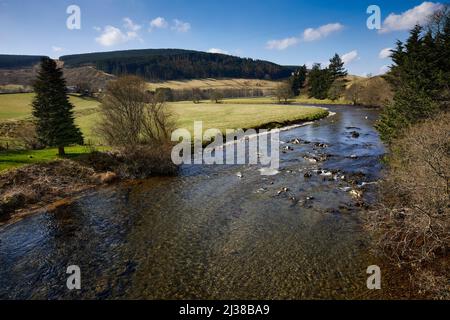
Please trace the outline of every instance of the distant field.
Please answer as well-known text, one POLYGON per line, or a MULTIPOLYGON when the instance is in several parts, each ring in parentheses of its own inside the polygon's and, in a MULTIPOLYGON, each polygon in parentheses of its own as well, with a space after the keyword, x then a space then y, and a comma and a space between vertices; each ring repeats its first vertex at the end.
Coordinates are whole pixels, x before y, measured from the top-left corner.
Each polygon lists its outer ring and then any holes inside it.
MULTIPOLYGON (((295 98, 289 99, 289 103, 298 103, 310 105, 326 105, 347 104, 351 104, 351 102, 343 99, 333 101, 329 99, 324 99, 324 100, 312 98, 305 96, 300 96, 295 98)), ((244 98, 228 99, 224 99, 223 103, 226 104, 279 104, 277 97, 259 97, 257 98, 244 98)))
POLYGON ((261 127, 269 123, 277 123, 284 124, 284 123, 316 119, 324 116, 328 112, 321 108, 298 106, 274 105, 238 104, 222 104, 204 103, 196 104, 185 102, 171 104, 170 107, 177 119, 177 126, 180 128, 186 128, 193 132, 193 121, 203 121, 204 128, 216 128, 225 132, 226 129, 251 128, 261 127))
POLYGON ((196 88, 203 90, 208 89, 214 89, 218 90, 229 89, 250 89, 273 90, 280 83, 276 81, 251 79, 200 79, 196 80, 176 81, 154 82, 148 84, 150 90, 154 90, 157 88, 162 87, 169 88, 175 90, 191 89, 196 88))
MULTIPOLYGON (((23 93, 19 94, 0 94, 0 120, 22 120, 27 118, 31 116, 31 104, 34 94, 32 93, 23 93)), ((99 104, 97 100, 90 98, 83 98, 74 96, 70 96, 70 101, 74 104, 75 108, 74 109, 76 113, 86 113, 90 109, 97 108, 99 104)))
MULTIPOLYGON (((176 121, 177 128, 185 128, 193 132, 193 125, 194 121, 203 121, 204 129, 212 128, 221 129, 224 133, 226 129, 250 128, 259 127, 268 123, 284 123, 292 121, 311 120, 324 115, 324 109, 312 107, 288 105, 264 104, 224 104, 205 103, 195 104, 191 102, 176 102, 168 105, 176 121)), ((83 116, 76 117, 76 122, 84 134, 86 140, 95 143, 99 143, 98 138, 93 131, 93 127, 98 120, 99 113, 94 113, 83 116)))

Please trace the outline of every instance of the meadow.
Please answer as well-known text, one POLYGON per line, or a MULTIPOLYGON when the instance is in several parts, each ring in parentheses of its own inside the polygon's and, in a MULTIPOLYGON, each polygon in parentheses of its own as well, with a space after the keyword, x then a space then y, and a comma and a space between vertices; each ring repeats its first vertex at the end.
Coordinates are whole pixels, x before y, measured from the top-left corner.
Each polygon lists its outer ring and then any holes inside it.
MULTIPOLYGON (((203 121, 203 129, 214 128, 221 130, 225 133, 225 129, 237 129, 260 128, 266 126, 282 125, 297 122, 313 120, 326 116, 327 110, 317 107, 294 105, 283 105, 275 104, 270 98, 262 99, 235 99, 225 100, 219 104, 205 101, 197 104, 190 102, 179 102, 169 103, 168 107, 175 120, 177 128, 185 128, 193 132, 194 121, 203 121)), ((81 129, 87 143, 101 146, 102 142, 95 134, 93 129, 99 118, 98 108, 100 103, 92 98, 84 98, 70 95, 70 101, 74 104, 75 122, 81 129)), ((8 94, 0 95, 0 124, 18 121, 26 121, 31 119, 31 102, 33 98, 32 92, 22 94, 8 94)), ((13 167, 44 161, 56 159, 57 149, 46 149, 33 151, 6 151, 0 152, 0 171, 13 167)), ((68 156, 74 156, 89 152, 90 148, 75 146, 67 149, 68 156)), ((5 137, 0 137, 0 141, 6 141, 5 137)))

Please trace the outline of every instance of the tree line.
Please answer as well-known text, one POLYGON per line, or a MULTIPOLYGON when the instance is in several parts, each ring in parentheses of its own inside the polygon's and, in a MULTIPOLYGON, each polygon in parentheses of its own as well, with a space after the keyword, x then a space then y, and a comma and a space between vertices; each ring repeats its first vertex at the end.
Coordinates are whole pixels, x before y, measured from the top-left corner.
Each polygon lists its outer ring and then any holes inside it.
POLYGON ((88 65, 92 65, 105 72, 119 76, 124 75, 134 75, 139 76, 149 81, 162 80, 176 80, 210 78, 236 78, 259 79, 271 79, 275 80, 288 78, 295 68, 282 66, 266 61, 243 58, 227 55, 176 49, 149 49, 87 54, 64 56, 60 58, 67 67, 78 67, 88 65))
POLYGON ((309 98, 338 100, 344 93, 346 85, 348 72, 344 67, 344 63, 339 55, 335 54, 330 60, 328 67, 322 68, 321 64, 315 63, 309 71, 305 65, 300 67, 292 73, 288 80, 280 84, 276 91, 276 95, 279 101, 287 103, 289 99, 304 93, 308 93, 309 98))

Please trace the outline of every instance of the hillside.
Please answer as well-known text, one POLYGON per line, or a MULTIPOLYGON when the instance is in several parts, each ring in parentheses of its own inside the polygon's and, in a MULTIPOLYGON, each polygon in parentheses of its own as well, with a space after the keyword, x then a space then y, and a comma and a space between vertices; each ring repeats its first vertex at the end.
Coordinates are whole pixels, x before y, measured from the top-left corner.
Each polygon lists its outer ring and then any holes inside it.
POLYGON ((134 74, 142 77, 149 81, 166 80, 204 79, 209 78, 235 78, 258 79, 270 79, 275 80, 289 77, 294 68, 278 65, 270 62, 221 54, 216 54, 196 51, 176 49, 149 49, 145 50, 133 50, 83 54, 63 56, 59 58, 64 62, 65 66, 71 68, 85 66, 92 66, 100 70, 113 75, 134 74))
MULTIPOLYGON (((63 68, 64 75, 68 86, 75 86, 81 83, 89 83, 93 89, 105 88, 108 81, 115 78, 113 75, 109 75, 92 67, 85 66, 87 67, 71 68, 63 68)), ((11 85, 26 87, 30 87, 36 77, 38 69, 35 65, 33 68, 15 69, 0 69, 0 86, 5 87, 11 85)))
POLYGON ((173 90, 189 90, 194 89, 207 90, 212 89, 216 90, 235 89, 251 89, 270 90, 274 90, 280 82, 270 80, 248 79, 217 79, 209 78, 207 79, 179 80, 173 80, 158 82, 150 82, 148 87, 152 90, 163 87, 164 88, 169 88, 173 90))
POLYGON ((8 55, 0 54, 0 69, 15 69, 30 68, 39 63, 43 56, 38 56, 16 55, 8 55))
POLYGON ((375 76, 370 78, 356 77, 348 82, 344 95, 347 100, 352 101, 354 104, 361 105, 378 107, 382 107, 393 100, 393 93, 391 87, 387 81, 381 76, 375 76))

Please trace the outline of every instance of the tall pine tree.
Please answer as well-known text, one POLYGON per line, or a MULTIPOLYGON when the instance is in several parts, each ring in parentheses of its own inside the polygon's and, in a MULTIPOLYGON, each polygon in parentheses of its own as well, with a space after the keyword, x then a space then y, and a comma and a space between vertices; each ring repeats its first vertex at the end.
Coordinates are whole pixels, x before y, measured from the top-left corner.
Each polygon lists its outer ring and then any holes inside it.
POLYGON ((34 85, 35 97, 32 104, 33 110, 33 115, 36 119, 36 130, 39 141, 44 145, 50 147, 58 147, 59 156, 65 155, 65 147, 72 144, 83 144, 83 137, 79 128, 74 125, 73 107, 68 98, 66 84, 62 70, 58 68, 55 61, 47 57, 42 59, 40 70, 34 85))
POLYGON ((404 129, 411 125, 435 115, 440 111, 449 109, 450 89, 450 69, 448 44, 450 40, 450 14, 448 9, 442 13, 439 22, 433 22, 425 32, 422 26, 416 26, 410 31, 410 35, 405 43, 399 41, 392 55, 393 65, 385 78, 391 85, 394 92, 394 101, 383 109, 377 127, 383 140, 389 142, 401 135, 404 129), (437 23, 444 28, 436 28, 437 23))
POLYGON ((329 70, 330 79, 331 83, 337 80, 345 78, 348 74, 345 68, 344 67, 344 63, 339 55, 337 53, 330 59, 330 63, 328 68, 329 70))
POLYGON ((306 79, 307 73, 307 69, 306 65, 303 65, 293 73, 290 79, 290 83, 292 92, 294 96, 299 96, 301 92, 301 90, 304 86, 306 79))

